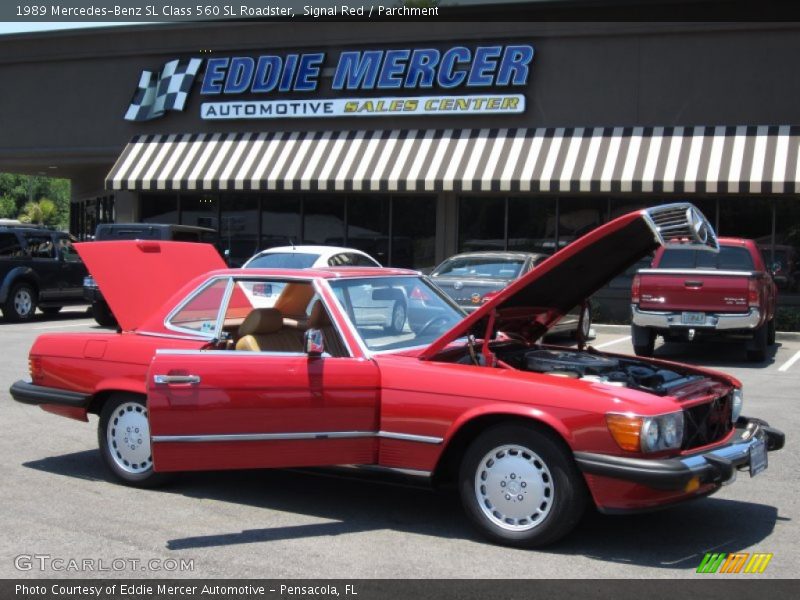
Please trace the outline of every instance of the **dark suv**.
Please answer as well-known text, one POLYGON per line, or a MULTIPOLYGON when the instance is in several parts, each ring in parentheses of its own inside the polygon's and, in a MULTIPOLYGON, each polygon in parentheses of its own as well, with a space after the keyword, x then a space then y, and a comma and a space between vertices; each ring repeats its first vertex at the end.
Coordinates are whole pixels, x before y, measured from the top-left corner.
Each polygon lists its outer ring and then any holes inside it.
POLYGON ((5 226, 0 224, 0 304, 5 320, 14 322, 30 320, 34 315, 37 307, 45 314, 56 314, 64 305, 84 303, 82 288, 83 279, 87 272, 72 244, 76 240, 66 233, 34 226, 15 225, 5 226))
MULTIPOLYGON (((135 240, 163 240, 210 243, 217 245, 218 235, 214 229, 186 225, 168 224, 136 223, 115 223, 97 225, 94 241, 135 240)), ((117 323, 116 319, 91 275, 83 280, 83 296, 91 305, 93 315, 98 324, 109 327, 115 327, 117 323)))

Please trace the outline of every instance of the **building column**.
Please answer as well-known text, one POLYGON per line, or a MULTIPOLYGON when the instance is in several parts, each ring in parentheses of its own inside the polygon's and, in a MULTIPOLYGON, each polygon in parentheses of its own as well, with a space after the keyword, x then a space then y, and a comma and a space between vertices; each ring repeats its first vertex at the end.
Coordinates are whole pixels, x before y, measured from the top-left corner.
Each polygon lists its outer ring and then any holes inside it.
POLYGON ((456 194, 451 192, 447 192, 439 194, 437 204, 437 221, 436 234, 435 257, 436 264, 440 263, 448 257, 456 253, 458 248, 458 206, 456 194))

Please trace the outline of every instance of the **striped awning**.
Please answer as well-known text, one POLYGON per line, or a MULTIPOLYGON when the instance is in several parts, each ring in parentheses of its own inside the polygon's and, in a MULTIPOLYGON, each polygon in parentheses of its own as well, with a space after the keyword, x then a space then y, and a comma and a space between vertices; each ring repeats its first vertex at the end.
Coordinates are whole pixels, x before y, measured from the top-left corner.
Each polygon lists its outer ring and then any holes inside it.
POLYGON ((793 126, 677 127, 399 130, 143 135, 129 142, 106 179, 107 188, 118 190, 245 191, 249 190, 320 191, 355 191, 560 192, 715 193, 719 194, 778 193, 800 193, 799 127, 793 126))

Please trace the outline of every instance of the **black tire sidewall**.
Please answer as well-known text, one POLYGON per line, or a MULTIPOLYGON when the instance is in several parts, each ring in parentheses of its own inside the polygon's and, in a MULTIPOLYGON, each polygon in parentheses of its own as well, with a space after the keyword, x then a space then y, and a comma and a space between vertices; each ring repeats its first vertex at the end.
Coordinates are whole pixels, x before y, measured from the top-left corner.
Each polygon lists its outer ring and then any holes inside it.
POLYGON ((25 282, 14 284, 10 289, 9 294, 3 307, 3 312, 6 319, 15 322, 23 322, 30 321, 35 315, 38 302, 37 294, 33 286, 25 282), (30 295, 32 304, 31 311, 26 315, 20 315, 16 310, 14 306, 14 298, 21 288, 27 289, 30 295))
POLYGON ((546 545, 555 542, 574 528, 585 510, 587 496, 585 483, 563 443, 553 434, 540 427, 512 424, 496 426, 481 434, 470 446, 464 456, 459 473, 459 490, 464 508, 469 518, 486 537, 500 544, 521 547, 533 547, 546 545), (546 465, 553 479, 553 504, 549 512, 538 526, 531 530, 520 532, 505 530, 496 525, 483 514, 475 494, 474 480, 476 471, 483 457, 494 448, 506 444, 519 444, 536 453, 546 465))
POLYGON ((148 471, 141 473, 130 473, 124 470, 117 465, 111 454, 111 450, 108 445, 107 429, 110 419, 118 407, 129 402, 136 402, 145 408, 146 404, 142 397, 134 394, 118 393, 110 397, 104 404, 100 413, 100 418, 98 424, 98 443, 101 456, 104 462, 116 479, 128 485, 139 487, 151 487, 161 484, 165 479, 165 475, 154 472, 152 466, 148 471))

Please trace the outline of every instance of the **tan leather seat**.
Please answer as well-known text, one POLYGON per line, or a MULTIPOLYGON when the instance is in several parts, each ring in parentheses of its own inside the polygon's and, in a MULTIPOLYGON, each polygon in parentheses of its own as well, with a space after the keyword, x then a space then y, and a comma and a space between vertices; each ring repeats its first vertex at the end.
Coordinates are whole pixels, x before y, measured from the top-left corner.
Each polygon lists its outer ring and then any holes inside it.
POLYGON ((328 314, 321 301, 317 300, 312 307, 308 322, 308 329, 317 329, 322 332, 324 351, 334 357, 345 357, 349 355, 346 347, 342 341, 338 332, 332 323, 328 314))
POLYGON ((255 309, 248 314, 238 331, 239 338, 236 344, 236 350, 284 352, 303 352, 303 334, 300 330, 287 327, 284 327, 282 314, 277 308, 255 309))

